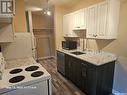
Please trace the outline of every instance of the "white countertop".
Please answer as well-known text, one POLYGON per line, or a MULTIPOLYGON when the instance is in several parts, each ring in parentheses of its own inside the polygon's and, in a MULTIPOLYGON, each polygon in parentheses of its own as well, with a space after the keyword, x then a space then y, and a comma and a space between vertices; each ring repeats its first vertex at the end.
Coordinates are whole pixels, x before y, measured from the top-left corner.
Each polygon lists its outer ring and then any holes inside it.
POLYGON ((22 66, 30 65, 36 63, 36 61, 31 57, 27 57, 29 58, 24 58, 20 59, 22 58, 18 59, 6 60, 6 64, 5 68, 8 69, 22 66))
POLYGON ((82 60, 85 61, 86 61, 94 65, 98 66, 111 62, 116 60, 117 58, 115 55, 107 52, 102 51, 98 52, 100 51, 88 50, 84 51, 78 50, 67 50, 60 48, 56 50, 72 56, 82 60), (77 55, 71 54, 71 52, 75 52, 76 51, 80 51, 85 53, 86 54, 77 55))

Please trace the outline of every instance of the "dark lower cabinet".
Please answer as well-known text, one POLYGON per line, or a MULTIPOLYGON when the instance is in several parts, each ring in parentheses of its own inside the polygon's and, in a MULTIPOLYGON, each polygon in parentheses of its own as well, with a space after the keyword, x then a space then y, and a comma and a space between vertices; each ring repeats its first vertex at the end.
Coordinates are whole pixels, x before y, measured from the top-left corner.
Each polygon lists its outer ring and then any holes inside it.
POLYGON ((66 54, 65 63, 65 77, 72 81, 72 82, 84 92, 88 95, 110 95, 112 93, 113 81, 114 73, 115 61, 111 62, 108 63, 103 65, 97 66, 82 60, 76 58, 66 54))
POLYGON ((106 64, 100 66, 96 66, 92 65, 89 64, 87 72, 87 89, 88 95, 111 95, 113 86, 114 69, 115 65, 115 61, 111 62, 110 62, 106 64))
POLYGON ((69 79, 79 87, 80 87, 81 83, 81 79, 80 81, 81 77, 81 68, 80 70, 81 66, 78 60, 73 57, 69 56, 67 56, 66 59, 65 64, 66 62, 65 67, 65 76, 69 79))
POLYGON ((87 71, 88 71, 88 67, 86 62, 81 62, 81 76, 80 81, 82 82, 81 85, 81 90, 85 92, 85 93, 89 93, 87 92, 87 88, 88 78, 87 80, 88 76, 87 71))
POLYGON ((61 52, 57 51, 57 71, 61 73, 63 75, 65 75, 65 56, 67 55, 61 52))
POLYGON ((78 87, 85 92, 87 92, 86 87, 87 89, 87 64, 84 64, 86 63, 82 61, 77 59, 74 57, 68 55, 66 58, 65 64, 66 62, 65 67, 65 76, 69 79, 78 87))

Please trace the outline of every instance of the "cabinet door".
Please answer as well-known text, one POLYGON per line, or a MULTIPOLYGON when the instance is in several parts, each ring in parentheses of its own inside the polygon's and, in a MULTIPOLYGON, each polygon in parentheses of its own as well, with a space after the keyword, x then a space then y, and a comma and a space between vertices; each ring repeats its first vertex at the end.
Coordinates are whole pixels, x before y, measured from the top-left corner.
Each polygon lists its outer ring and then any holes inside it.
POLYGON ((116 39, 118 34, 119 19, 120 3, 120 0, 107 0, 108 2, 108 12, 109 10, 108 15, 108 28, 107 39, 116 39))
POLYGON ((73 13, 74 17, 74 29, 80 28, 80 19, 79 21, 80 15, 80 11, 77 11, 73 13))
POLYGON ((106 0, 105 2, 99 3, 98 6, 98 22, 97 26, 98 24, 97 28, 97 32, 98 38, 102 39, 106 38, 106 32, 108 32, 107 28, 108 14, 108 3, 106 0))
POLYGON ((63 20, 63 35, 66 37, 77 37, 76 33, 73 31, 74 23, 74 17, 73 13, 69 13, 71 14, 64 15, 63 20))
POLYGON ((63 34, 64 36, 68 36, 69 32, 69 15, 64 15, 63 18, 63 34))
POLYGON ((65 69, 66 67, 65 71, 66 73, 65 74, 68 79, 69 79, 79 87, 81 87, 81 65, 80 60, 77 59, 73 57, 69 56, 66 57, 66 62, 65 69))
POLYGON ((72 69, 73 77, 73 81, 76 85, 77 86, 80 88, 81 88, 81 83, 82 85, 81 78, 81 65, 80 60, 76 59, 77 58, 72 58, 72 69))
POLYGON ((73 31, 74 23, 74 13, 70 13, 69 16, 69 36, 72 37, 77 37, 76 33, 73 31))
POLYGON ((88 9, 86 7, 83 12, 84 14, 83 18, 85 19, 81 21, 83 21, 84 28, 86 29, 87 28, 87 24, 88 14, 88 9))
POLYGON ((72 67, 71 69, 72 65, 70 61, 70 56, 68 55, 66 55, 65 64, 65 76, 69 79, 71 79, 72 73, 72 67))
POLYGON ((88 66, 87 71, 87 91, 88 95, 97 95, 96 92, 97 80, 97 76, 96 67, 94 66, 88 66))
POLYGON ((57 70, 64 75, 65 75, 65 54, 61 52, 57 51, 57 70))
POLYGON ((74 17, 74 29, 85 29, 86 27, 86 21, 87 17, 86 19, 87 15, 87 9, 82 9, 73 13, 74 17))
POLYGON ((88 22, 87 27, 87 38, 96 38, 97 36, 97 32, 96 34, 97 30, 97 5, 93 5, 93 6, 88 7, 88 19, 87 24, 88 22))
POLYGON ((88 69, 87 64, 86 62, 82 62, 81 65, 81 79, 80 79, 82 83, 81 84, 81 89, 85 92, 87 93, 87 81, 88 83, 87 78, 87 67, 88 69))

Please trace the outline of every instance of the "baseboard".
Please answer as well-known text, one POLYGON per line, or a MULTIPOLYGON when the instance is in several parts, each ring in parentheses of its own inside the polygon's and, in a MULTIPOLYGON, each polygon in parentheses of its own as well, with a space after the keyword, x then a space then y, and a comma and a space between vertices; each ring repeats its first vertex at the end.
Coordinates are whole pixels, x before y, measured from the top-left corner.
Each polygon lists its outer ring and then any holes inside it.
POLYGON ((42 57, 38 58, 38 60, 42 60, 52 58, 56 59, 55 58, 55 56, 48 56, 46 57, 42 57))

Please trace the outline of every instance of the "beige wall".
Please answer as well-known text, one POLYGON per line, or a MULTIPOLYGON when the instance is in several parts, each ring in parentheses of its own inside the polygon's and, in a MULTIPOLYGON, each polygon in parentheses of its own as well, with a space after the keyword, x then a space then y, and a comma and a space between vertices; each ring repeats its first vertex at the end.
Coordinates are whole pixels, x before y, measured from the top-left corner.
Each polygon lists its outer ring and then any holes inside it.
POLYGON ((15 0, 15 9, 16 7, 15 11, 14 24, 13 22, 14 27, 14 31, 17 32, 26 32, 26 23, 25 10, 24 0, 15 0))
POLYGON ((62 24, 63 18, 63 14, 64 16, 67 12, 67 10, 68 8, 63 7, 59 6, 55 6, 54 17, 55 33, 55 38, 56 48, 59 48, 60 44, 61 46, 61 42, 63 39, 63 31, 62 33, 63 30, 62 25, 63 27, 63 22, 62 24))

